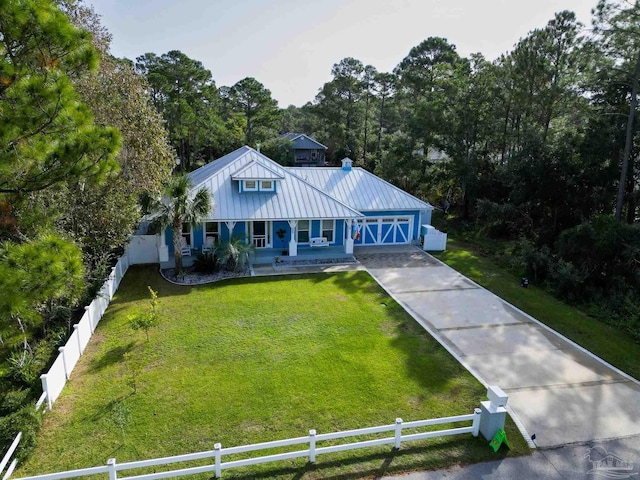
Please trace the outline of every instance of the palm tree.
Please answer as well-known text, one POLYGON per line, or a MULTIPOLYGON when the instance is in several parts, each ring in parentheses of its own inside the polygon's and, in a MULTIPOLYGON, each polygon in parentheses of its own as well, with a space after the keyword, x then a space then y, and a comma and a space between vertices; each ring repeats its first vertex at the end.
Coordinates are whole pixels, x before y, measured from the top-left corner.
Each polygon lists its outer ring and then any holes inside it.
POLYGON ((214 203, 208 191, 203 188, 192 194, 190 179, 185 175, 171 179, 165 190, 165 194, 158 204, 156 210, 159 214, 158 221, 162 228, 172 226, 172 236, 174 249, 175 267, 176 273, 180 274, 183 270, 181 245, 182 235, 182 227, 184 223, 196 224, 202 221, 214 208, 214 203))
POLYGON ((216 250, 216 253, 220 259, 222 264, 224 264, 229 271, 239 271, 244 269, 248 262, 250 254, 255 250, 254 245, 246 242, 244 238, 234 237, 227 241, 223 241, 216 250))

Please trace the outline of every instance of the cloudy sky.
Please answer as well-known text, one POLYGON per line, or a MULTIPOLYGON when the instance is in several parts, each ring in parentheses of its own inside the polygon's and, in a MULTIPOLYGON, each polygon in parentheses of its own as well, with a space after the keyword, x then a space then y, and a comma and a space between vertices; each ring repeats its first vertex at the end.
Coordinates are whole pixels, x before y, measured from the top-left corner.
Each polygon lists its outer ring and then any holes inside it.
POLYGON ((459 54, 465 56, 479 51, 491 61, 508 50, 530 30, 544 26, 559 10, 573 10, 584 25, 590 26, 590 11, 598 0, 279 0, 98 0, 92 5, 113 37, 112 54, 132 59, 146 52, 161 54, 171 50, 179 50, 202 63, 211 71, 217 86, 232 85, 244 77, 254 77, 268 88, 281 107, 293 104, 299 106, 313 99, 323 84, 331 78, 331 66, 346 57, 354 57, 383 71, 391 71, 408 53, 411 48, 430 36, 443 36, 456 46, 459 54))

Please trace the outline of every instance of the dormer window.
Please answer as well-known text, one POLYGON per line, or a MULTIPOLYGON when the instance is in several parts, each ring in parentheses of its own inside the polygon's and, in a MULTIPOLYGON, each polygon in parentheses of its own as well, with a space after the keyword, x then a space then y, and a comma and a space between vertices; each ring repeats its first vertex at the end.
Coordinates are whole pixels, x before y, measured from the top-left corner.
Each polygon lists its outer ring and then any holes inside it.
POLYGON ((277 183, 284 180, 284 170, 280 167, 276 165, 272 166, 254 160, 245 165, 231 176, 232 181, 238 181, 238 189, 240 193, 245 192, 276 192, 278 188, 277 183))
POLYGON ((276 182, 273 180, 265 180, 247 179, 240 181, 240 192, 276 192, 276 182))

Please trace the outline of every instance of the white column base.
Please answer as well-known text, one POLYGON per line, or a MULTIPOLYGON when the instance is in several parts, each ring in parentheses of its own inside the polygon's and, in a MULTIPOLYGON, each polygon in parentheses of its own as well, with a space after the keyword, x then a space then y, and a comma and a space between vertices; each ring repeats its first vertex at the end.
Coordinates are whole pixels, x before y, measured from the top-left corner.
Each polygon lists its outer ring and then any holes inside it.
POLYGON ((167 262, 169 261, 169 257, 168 246, 166 245, 161 245, 158 249, 159 258, 159 262, 167 262))
POLYGON ((354 248, 354 241, 352 238, 348 238, 346 239, 345 248, 345 253, 349 254, 353 254, 354 248))
POLYGON ((297 242, 292 240, 292 241, 289 242, 289 256, 297 256, 297 246, 298 246, 297 242))

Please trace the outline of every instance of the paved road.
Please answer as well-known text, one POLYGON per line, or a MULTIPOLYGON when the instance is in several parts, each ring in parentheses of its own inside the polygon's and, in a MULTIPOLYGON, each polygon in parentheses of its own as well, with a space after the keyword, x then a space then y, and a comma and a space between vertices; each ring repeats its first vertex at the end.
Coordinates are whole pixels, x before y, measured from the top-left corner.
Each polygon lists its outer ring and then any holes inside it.
POLYGON ((612 478, 621 479, 627 478, 637 480, 640 476, 640 436, 626 438, 580 445, 572 445, 558 448, 534 450, 531 456, 512 458, 506 458, 502 460, 475 464, 464 467, 456 467, 445 470, 418 472, 395 476, 382 476, 386 480, 526 480, 534 479, 557 480, 592 480, 612 478), (625 463, 617 463, 615 467, 599 461, 607 456, 616 457, 625 463))
POLYGON ((514 420, 530 434, 536 434, 536 446, 548 447, 636 435, 640 435, 640 384, 586 352, 452 269, 414 247, 363 247, 356 250, 356 257, 380 284, 389 293, 433 335, 442 343, 478 378, 487 385, 499 385, 509 396, 509 404, 514 414, 514 420))

